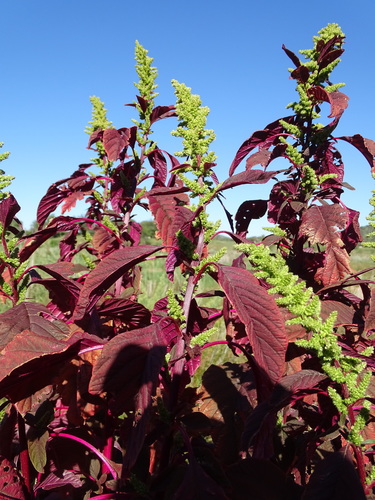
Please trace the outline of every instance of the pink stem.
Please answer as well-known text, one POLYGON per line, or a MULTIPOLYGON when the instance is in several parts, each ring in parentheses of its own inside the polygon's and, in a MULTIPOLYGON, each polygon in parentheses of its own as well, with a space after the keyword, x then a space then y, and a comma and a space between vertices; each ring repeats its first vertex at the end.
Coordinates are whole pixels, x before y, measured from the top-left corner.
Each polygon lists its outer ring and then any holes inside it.
POLYGON ((88 442, 79 437, 62 432, 58 433, 53 433, 52 432, 51 437, 63 437, 74 440, 80 443, 84 446, 88 448, 95 454, 100 458, 107 467, 113 478, 118 479, 118 475, 108 459, 104 456, 105 455, 88 442))

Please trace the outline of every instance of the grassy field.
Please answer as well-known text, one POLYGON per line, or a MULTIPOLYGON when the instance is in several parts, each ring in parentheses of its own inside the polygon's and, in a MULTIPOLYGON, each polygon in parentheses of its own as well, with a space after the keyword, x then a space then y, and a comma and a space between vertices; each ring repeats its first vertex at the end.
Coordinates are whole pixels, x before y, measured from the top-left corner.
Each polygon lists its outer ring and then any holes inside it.
MULTIPOLYGON (((142 273, 141 288, 142 292, 139 297, 139 301, 147 307, 152 308, 155 302, 162 297, 166 295, 168 289, 171 288, 177 292, 180 290, 183 280, 177 271, 176 278, 173 284, 167 278, 164 270, 165 262, 163 258, 148 260, 141 265, 142 273)), ((38 249, 32 257, 30 261, 30 265, 45 264, 56 262, 59 254, 59 242, 58 238, 52 238, 38 249)), ((358 271, 375 266, 375 262, 372 261, 371 256, 375 251, 371 249, 359 245, 351 254, 351 266, 354 271, 358 271)), ((227 252, 220 262, 224 264, 230 264, 238 254, 234 249, 232 239, 218 236, 210 244, 210 252, 213 254, 223 247, 227 247, 227 252)), ((27 298, 33 300, 43 303, 47 303, 48 299, 48 294, 44 287, 40 285, 30 285, 27 298)), ((200 285, 200 291, 205 291, 217 288, 215 281, 207 276, 202 279, 200 285)), ((210 307, 220 307, 220 298, 212 299, 206 304, 210 307)), ((159 242, 148 235, 143 243, 152 244, 158 244, 159 242)), ((368 279, 375 279, 375 270, 374 269, 363 275, 368 279)), ((75 263, 84 263, 83 259, 78 256, 75 263)))

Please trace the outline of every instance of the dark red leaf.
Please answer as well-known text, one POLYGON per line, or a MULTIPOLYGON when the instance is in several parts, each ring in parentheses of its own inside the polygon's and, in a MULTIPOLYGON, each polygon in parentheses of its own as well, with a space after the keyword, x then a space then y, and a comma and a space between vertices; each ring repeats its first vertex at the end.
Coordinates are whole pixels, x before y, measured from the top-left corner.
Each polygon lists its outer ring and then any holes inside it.
POLYGON ((99 130, 94 131, 90 136, 88 144, 88 148, 92 148, 90 147, 95 143, 99 141, 102 141, 103 135, 103 130, 101 129, 97 129, 99 130))
POLYGON ((309 96, 317 102, 328 102, 331 106, 330 115, 327 117, 333 118, 340 117, 348 105, 348 101, 349 99, 347 95, 341 92, 337 91, 331 92, 327 92, 323 87, 318 86, 314 87, 311 87, 308 91, 309 96))
POLYGON ((254 166, 259 164, 263 167, 266 167, 269 163, 273 152, 266 149, 263 149, 259 151, 254 153, 247 159, 246 164, 246 170, 250 169, 254 166))
POLYGON ((73 208, 76 206, 77 201, 82 200, 85 196, 83 192, 79 191, 75 191, 77 192, 72 192, 69 196, 64 199, 64 202, 61 208, 61 213, 63 214, 68 211, 68 212, 73 208))
POLYGON ((238 174, 233 175, 224 181, 217 191, 218 192, 240 185, 247 184, 263 184, 269 181, 273 177, 281 171, 269 171, 265 172, 262 170, 258 170, 247 170, 238 174))
POLYGON ((348 106, 348 103, 349 97, 345 94, 341 92, 337 91, 329 93, 329 98, 331 106, 331 111, 330 115, 328 115, 329 118, 333 118, 340 117, 344 111, 348 106))
POLYGON ((166 182, 167 176, 167 162, 165 157, 161 149, 154 149, 147 157, 150 163, 150 164, 154 171, 155 183, 154 181, 153 187, 164 187, 166 182))
POLYGON ((252 219, 258 219, 264 216, 267 210, 268 203, 267 200, 249 200, 242 203, 238 209, 235 216, 236 226, 236 232, 239 233, 246 232, 250 223, 252 219))
POLYGON ((171 105, 167 106, 157 106, 152 110, 150 118, 150 123, 152 124, 157 121, 164 118, 177 116, 175 111, 175 107, 174 105, 171 105))
POLYGON ((226 495, 220 485, 210 476, 203 469, 194 459, 188 465, 183 481, 173 496, 172 500, 230 500, 226 495))
POLYGON ((11 462, 6 458, 0 456, 0 500, 26 500, 24 493, 23 485, 23 481, 20 475, 11 462))
POLYGON ((344 51, 344 49, 334 49, 322 57, 321 58, 322 54, 318 57, 319 71, 327 66, 342 55, 344 51))
POLYGON ((254 356, 258 364, 264 371, 270 382, 274 384, 279 380, 284 371, 285 365, 285 355, 288 342, 283 319, 278 307, 274 300, 260 284, 250 271, 244 269, 227 266, 218 265, 218 281, 235 309, 240 319, 245 326, 248 337, 253 350, 254 356))
POLYGON ((348 209, 349 220, 345 229, 341 233, 341 239, 343 242, 346 250, 349 254, 360 242, 364 241, 361 234, 359 220, 360 212, 356 211, 357 210, 348 209))
POLYGON ((334 49, 334 46, 338 44, 342 44, 345 38, 337 36, 335 36, 329 40, 325 43, 322 43, 322 46, 318 48, 319 52, 320 52, 317 61, 319 63, 326 58, 329 53, 334 52, 337 50, 340 50, 345 51, 342 49, 334 49))
POLYGON ((126 146, 126 142, 123 136, 115 129, 105 129, 103 133, 103 144, 109 161, 116 161, 119 157, 120 153, 124 148, 126 146))
POLYGON ((245 451, 252 449, 253 455, 257 458, 270 458, 273 453, 272 435, 276 420, 276 415, 279 410, 291 403, 294 399, 302 396, 317 388, 320 383, 327 378, 325 375, 313 370, 303 370, 292 374, 284 376, 274 387, 269 399, 259 404, 255 408, 247 420, 242 437, 242 449, 245 451))
POLYGON ((325 262, 323 267, 319 268, 315 275, 315 280, 323 284, 323 286, 328 286, 338 282, 352 272, 350 265, 350 258, 345 249, 335 245, 327 244, 325 252, 325 262))
POLYGON ((29 236, 23 237, 25 244, 20 253, 20 258, 21 262, 27 260, 32 253, 42 244, 51 237, 55 235, 59 232, 68 231, 73 231, 77 229, 77 219, 72 217, 61 216, 53 219, 49 225, 46 228, 36 232, 29 236))
POLYGON ((344 230, 347 224, 349 215, 347 209, 336 203, 336 204, 318 206, 314 205, 311 206, 303 213, 300 228, 300 235, 306 236, 312 244, 320 243, 321 244, 329 244, 342 246, 341 235, 340 231, 344 230))
POLYGON ((176 212, 176 207, 181 206, 188 205, 190 200, 188 196, 183 188, 155 188, 148 192, 149 205, 158 229, 158 235, 164 244, 169 246, 173 244, 177 230, 181 228, 176 226, 175 222, 176 212))
POLYGON ((138 101, 140 107, 143 113, 145 113, 147 109, 149 104, 147 100, 142 97, 137 95, 136 97, 138 101))
POLYGON ((100 356, 94 367, 89 387, 89 391, 94 394, 99 394, 104 391, 116 396, 116 403, 121 406, 122 411, 136 408, 133 428, 126 446, 125 468, 131 468, 136 460, 145 438, 151 407, 151 399, 155 392, 158 377, 166 352, 167 345, 177 336, 178 331, 174 322, 171 318, 163 318, 159 322, 146 327, 117 335, 104 346, 100 356))
POLYGON ((301 83, 305 83, 307 82, 310 75, 309 69, 304 65, 302 65, 298 67, 291 73, 291 77, 301 83))
POLYGON ((334 174, 337 176, 333 179, 329 179, 322 184, 321 185, 322 189, 334 186, 341 188, 344 176, 344 166, 340 152, 335 148, 333 144, 326 141, 322 146, 318 147, 314 157, 314 162, 312 166, 316 168, 317 175, 334 174))
POLYGON ((115 298, 104 300, 98 307, 98 313, 100 316, 117 318, 134 328, 140 328, 146 326, 150 323, 151 315, 150 311, 141 304, 127 299, 115 298))
POLYGON ((354 319, 355 311, 354 305, 350 306, 336 300, 321 300, 321 317, 325 321, 332 312, 337 312, 337 319, 334 326, 351 325, 355 323, 354 319))
POLYGON ((12 222, 15 215, 19 212, 20 208, 16 200, 12 194, 0 201, 0 222, 5 231, 12 222))
POLYGON ((136 247, 128 247, 122 248, 113 252, 102 260, 88 276, 85 281, 84 285, 81 290, 73 316, 75 321, 82 319, 85 315, 91 311, 99 299, 112 284, 134 266, 145 259, 152 254, 160 250, 163 247, 148 245, 140 245, 136 247))
POLYGON ((70 195, 70 191, 66 190, 60 190, 57 186, 53 185, 48 190, 46 194, 42 198, 39 203, 37 210, 37 221, 40 227, 44 224, 50 214, 55 211, 58 205, 70 195))
POLYGON ((361 152, 368 162, 370 164, 372 172, 375 173, 375 159, 374 161, 375 153, 375 141, 365 138, 359 134, 355 134, 354 136, 343 136, 336 138, 339 139, 344 140, 348 142, 358 149, 361 152))
POLYGON ((297 67, 298 67, 302 64, 301 63, 299 59, 294 52, 286 48, 286 47, 283 43, 282 48, 295 65, 297 67))
POLYGON ((302 496, 302 500, 363 500, 367 500, 358 475, 353 464, 350 448, 346 447, 338 452, 330 453, 323 460, 319 461, 308 483, 302 496))
POLYGON ((90 337, 82 332, 72 335, 66 325, 61 322, 47 320, 42 315, 50 316, 47 308, 39 304, 24 302, 0 315, 0 392, 2 396, 8 396, 11 400, 16 401, 23 399, 39 389, 51 383, 56 373, 56 368, 60 369, 62 360, 76 355, 79 348, 79 342, 86 337, 96 339, 94 336, 90 337))
MULTIPOLYGON (((237 152, 229 170, 229 175, 232 176, 234 172, 237 167, 246 156, 256 147, 262 147, 264 150, 264 146, 270 147, 275 139, 277 139, 284 130, 279 120, 278 120, 267 125, 264 130, 260 130, 253 133, 251 137, 245 141, 243 143, 237 152)), ((295 120, 293 116, 288 117, 284 117, 282 120, 289 123, 295 120)))
POLYGON ((275 410, 279 410, 291 402, 297 394, 298 396, 317 387, 322 381, 327 379, 326 375, 313 370, 301 370, 301 371, 282 377, 274 389, 270 399, 271 404, 275 410))

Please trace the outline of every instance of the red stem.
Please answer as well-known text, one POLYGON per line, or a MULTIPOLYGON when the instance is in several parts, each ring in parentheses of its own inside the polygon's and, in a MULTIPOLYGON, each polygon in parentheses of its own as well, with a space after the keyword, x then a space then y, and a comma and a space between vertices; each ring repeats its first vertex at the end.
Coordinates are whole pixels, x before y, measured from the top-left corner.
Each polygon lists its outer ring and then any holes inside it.
POLYGON ((21 470, 29 500, 34 498, 31 479, 31 470, 26 436, 24 420, 20 414, 18 414, 18 430, 20 449, 19 457, 20 461, 21 470))

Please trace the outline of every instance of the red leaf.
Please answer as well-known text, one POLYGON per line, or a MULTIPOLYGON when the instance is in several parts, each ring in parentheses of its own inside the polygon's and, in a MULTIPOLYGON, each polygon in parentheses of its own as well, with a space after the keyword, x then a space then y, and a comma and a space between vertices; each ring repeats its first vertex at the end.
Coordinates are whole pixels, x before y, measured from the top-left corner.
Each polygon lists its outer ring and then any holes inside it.
POLYGON ((105 129, 103 133, 103 144, 109 161, 116 161, 119 157, 120 153, 126 145, 126 142, 123 136, 115 129, 105 129))
POLYGON ((254 166, 259 164, 263 167, 266 167, 269 163, 271 158, 272 152, 268 150, 264 149, 254 153, 247 159, 246 164, 246 170, 250 169, 254 166))
POLYGON ((318 57, 319 71, 327 66, 342 55, 344 51, 344 49, 334 49, 322 57, 321 58, 322 54, 318 57))
POLYGON ((13 221, 13 219, 20 209, 20 207, 12 194, 0 201, 0 221, 5 231, 13 221))
POLYGON ((294 80, 295 79, 301 83, 305 83, 307 82, 310 75, 309 69, 304 65, 302 65, 298 67, 293 71, 292 70, 291 76, 294 80))
POLYGON ((80 191, 75 191, 77 192, 72 192, 69 196, 65 198, 65 200, 61 208, 61 213, 63 214, 68 211, 69 211, 76 206, 76 202, 83 199, 84 197, 84 193, 80 191))
POLYGON ((186 188, 155 188, 148 192, 149 205, 158 229, 159 235, 164 245, 172 245, 177 231, 181 227, 175 227, 176 208, 181 205, 189 205, 189 196, 184 192, 186 188))
POLYGON ((4 457, 0 457, 0 500, 25 500, 25 496, 23 490, 22 483, 22 479, 18 472, 14 467, 14 466, 8 459, 4 457))
POLYGON ((219 265, 218 278, 219 283, 236 310, 239 317, 245 326, 248 337, 253 350, 254 356, 259 366, 264 370, 272 384, 276 383, 283 374, 285 366, 285 355, 288 343, 283 318, 274 300, 260 284, 249 270, 227 266, 219 265))
POLYGON ((284 376, 274 388, 270 401, 271 405, 278 410, 290 403, 298 392, 298 397, 304 392, 313 389, 321 382, 327 379, 327 376, 319 372, 312 370, 301 370, 301 371, 288 375, 284 376))
POLYGON ((127 299, 113 298, 111 299, 107 299, 101 303, 98 309, 98 313, 100 316, 117 318, 134 328, 139 328, 147 325, 150 323, 151 315, 150 311, 141 304, 127 299))
POLYGON ((65 199, 70 195, 70 191, 66 191, 59 189, 56 185, 52 185, 47 192, 42 198, 39 203, 37 210, 37 221, 40 228, 44 223, 50 214, 55 211, 56 207, 65 199))
POLYGON ((301 63, 298 57, 295 53, 288 49, 287 49, 285 45, 283 43, 282 48, 295 65, 297 67, 298 67, 302 64, 301 63))
POLYGON ((61 367, 62 358, 74 356, 74 346, 80 340, 86 335, 81 333, 71 336, 69 331, 65 324, 56 321, 52 322, 44 318, 41 313, 49 314, 49 310, 40 304, 24 302, 0 315, 0 391, 2 395, 8 395, 14 402, 23 399, 42 387, 50 384, 57 370, 51 368, 59 362, 61 367))
MULTIPOLYGON (((284 130, 279 120, 278 120, 267 125, 264 130, 259 130, 254 132, 250 138, 243 142, 243 143, 238 150, 232 163, 229 170, 229 175, 232 176, 234 172, 237 167, 246 156, 257 146, 262 147, 266 145, 269 147, 272 143, 284 130)), ((295 118, 293 117, 286 117, 282 119, 289 123, 295 118)))
POLYGON ((322 283, 324 287, 335 283, 352 272, 350 265, 350 258, 345 249, 335 245, 328 244, 325 253, 325 262, 323 267, 319 268, 315 275, 315 280, 322 283))
POLYGON ((269 171, 265 172, 262 170, 247 170, 238 174, 229 177, 226 181, 224 181, 217 191, 218 192, 240 185, 247 184, 263 184, 269 181, 273 177, 281 171, 269 171))
POLYGON ((340 231, 346 228, 348 220, 348 210, 337 204, 319 206, 315 205, 311 206, 303 213, 300 228, 300 235, 307 236, 311 244, 321 243, 342 246, 342 242, 340 236, 340 231))
POLYGON ((375 153, 375 141, 363 137, 359 134, 355 134, 354 136, 344 136, 336 138, 338 139, 344 140, 348 142, 358 149, 364 156, 370 165, 373 173, 375 173, 375 159, 374 161, 375 153))
POLYGON ((235 216, 236 226, 236 233, 248 232, 247 231, 250 223, 252 219, 258 219, 264 216, 267 210, 267 200, 249 200, 242 203, 238 209, 235 216))
POLYGON ((126 447, 125 467, 131 468, 137 458, 145 437, 151 408, 151 399, 155 392, 159 373, 166 353, 167 346, 176 336, 178 332, 174 321, 170 318, 164 318, 158 322, 143 328, 117 335, 105 345, 99 358, 94 367, 89 387, 89 391, 94 394, 100 394, 103 390, 116 396, 116 404, 120 406, 122 410, 135 409, 134 425, 126 447))
POLYGON ((114 251, 102 260, 88 276, 81 290, 76 307, 73 314, 74 320, 72 321, 77 321, 83 318, 86 314, 92 310, 98 300, 115 281, 124 275, 127 271, 140 262, 144 260, 149 256, 162 248, 161 246, 144 245, 140 245, 136 247, 127 247, 114 251))
POLYGON ((332 118, 336 117, 340 117, 348 105, 348 96, 342 92, 336 91, 329 93, 322 87, 317 86, 315 87, 311 87, 308 91, 309 96, 313 98, 317 102, 328 102, 331 106, 331 111, 328 117, 332 118))
POLYGON ((150 118, 150 123, 152 124, 157 121, 164 118, 177 116, 175 111, 175 107, 174 105, 171 105, 167 106, 156 106, 152 111, 150 118))
POLYGON ((156 149, 149 153, 147 157, 149 161, 151 166, 154 170, 154 174, 155 180, 153 187, 164 187, 166 182, 167 176, 167 162, 165 157, 161 149, 156 149))

